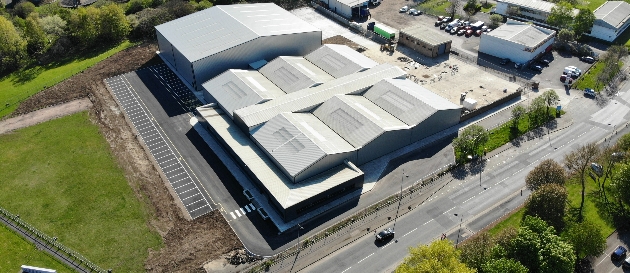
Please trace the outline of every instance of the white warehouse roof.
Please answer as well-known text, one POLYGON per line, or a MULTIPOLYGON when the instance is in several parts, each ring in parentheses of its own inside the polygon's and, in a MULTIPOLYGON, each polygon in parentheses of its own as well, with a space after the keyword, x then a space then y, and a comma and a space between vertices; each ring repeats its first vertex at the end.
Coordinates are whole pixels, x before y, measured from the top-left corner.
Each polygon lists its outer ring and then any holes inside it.
POLYGON ((302 57, 280 56, 259 69, 260 73, 262 74, 279 87, 285 92, 288 93, 315 86, 334 79, 334 78, 324 71, 302 57))
POLYGON ((436 112, 440 110, 460 109, 461 107, 417 84, 409 80, 403 79, 385 79, 376 84, 363 95, 365 97, 386 111, 407 124, 411 126, 417 125, 436 112))
POLYGON ((630 5, 624 1, 607 1, 595 10, 594 14, 597 20, 600 20, 604 22, 609 25, 609 28, 619 28, 627 21, 630 16, 630 5))
POLYGON ((326 167, 311 171, 309 176, 319 173, 337 165, 342 164, 344 159, 356 149, 312 114, 308 113, 282 113, 269 121, 256 130, 251 132, 254 139, 278 162, 280 167, 296 182, 302 179, 296 179, 296 177, 321 160, 330 155, 342 155, 335 160, 326 160, 331 162, 326 167))
POLYGON ((501 39, 509 41, 529 47, 535 47, 545 41, 551 36, 555 36, 555 31, 532 25, 511 20, 508 20, 508 22, 488 33, 483 35, 492 36, 501 39))
POLYGON ((304 57, 306 59, 326 72, 336 78, 338 78, 358 72, 360 72, 378 65, 378 63, 353 49, 344 45, 330 44, 326 44, 304 57))
POLYGON ((407 125, 362 96, 346 95, 338 95, 328 100, 315 110, 313 114, 321 120, 338 134, 355 147, 359 148, 364 146, 385 132, 388 131, 408 129, 407 125))
POLYGON ((235 111, 235 117, 241 120, 243 124, 250 129, 269 120, 279 114, 285 112, 301 112, 308 111, 336 95, 345 94, 355 94, 366 90, 382 79, 393 78, 403 78, 406 74, 403 70, 396 66, 389 64, 382 64, 363 72, 353 74, 310 88, 291 93, 265 103, 246 107, 235 111))
POLYGON ((534 10, 543 11, 549 13, 550 13, 552 8, 555 7, 555 3, 539 0, 499 0, 496 2, 502 2, 515 5, 517 6, 529 8, 534 10))
POLYGON ((231 69, 221 74, 203 84, 204 89, 207 90, 228 113, 231 118, 234 110, 260 103, 276 98, 285 94, 282 90, 257 71, 251 70, 241 70, 231 69))
POLYGON ((272 3, 220 5, 209 8, 183 17, 157 26, 156 29, 191 62, 199 60, 260 37, 309 32, 319 32, 320 30, 300 19, 291 13, 272 3))

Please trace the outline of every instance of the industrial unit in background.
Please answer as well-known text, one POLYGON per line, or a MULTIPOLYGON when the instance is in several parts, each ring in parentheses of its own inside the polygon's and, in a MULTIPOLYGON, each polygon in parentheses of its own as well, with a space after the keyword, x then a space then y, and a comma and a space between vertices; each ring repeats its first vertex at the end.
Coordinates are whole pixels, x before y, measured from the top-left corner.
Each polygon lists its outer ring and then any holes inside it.
POLYGON ((431 57, 433 58, 445 53, 449 53, 451 48, 452 40, 440 32, 439 33, 421 25, 410 27, 400 31, 400 36, 398 43, 406 46, 420 53, 425 56, 431 57))
POLYGON ((551 46, 555 39, 555 31, 537 26, 518 21, 508 19, 506 23, 494 30, 481 36, 479 48, 479 52, 491 55, 500 58, 506 58, 516 63, 523 64, 527 63, 544 53, 551 50, 551 46))
POLYGON ((304 56, 321 46, 322 36, 321 31, 287 11, 272 3, 263 3, 259 4, 227 5, 215 6, 163 24, 155 27, 160 51, 159 55, 190 85, 197 90, 201 90, 201 84, 210 79, 229 69, 247 69, 249 64, 261 60, 270 61, 279 56, 304 56))

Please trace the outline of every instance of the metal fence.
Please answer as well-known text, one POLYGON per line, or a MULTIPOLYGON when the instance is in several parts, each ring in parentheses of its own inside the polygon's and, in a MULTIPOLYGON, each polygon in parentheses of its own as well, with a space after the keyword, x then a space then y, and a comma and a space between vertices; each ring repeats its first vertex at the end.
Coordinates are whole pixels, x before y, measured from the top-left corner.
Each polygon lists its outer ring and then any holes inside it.
POLYGON ((109 272, 96 265, 80 254, 75 251, 70 249, 58 242, 56 237, 51 237, 45 234, 21 219, 20 219, 19 215, 15 215, 0 206, 0 214, 9 221, 5 222, 11 226, 22 231, 33 240, 43 243, 43 246, 61 256, 64 256, 64 259, 71 264, 79 268, 84 269, 83 272, 91 272, 105 273, 109 272))

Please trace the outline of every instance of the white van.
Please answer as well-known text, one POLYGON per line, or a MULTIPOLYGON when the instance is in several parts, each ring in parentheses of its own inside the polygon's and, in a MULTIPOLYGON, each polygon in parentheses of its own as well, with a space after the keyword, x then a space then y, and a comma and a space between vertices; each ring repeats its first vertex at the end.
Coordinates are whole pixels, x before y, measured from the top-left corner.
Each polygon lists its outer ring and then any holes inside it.
POLYGON ((572 69, 576 71, 580 74, 583 72, 578 68, 574 66, 568 66, 565 68, 569 68, 572 69))
POLYGON ((582 73, 570 67, 565 67, 563 73, 563 74, 573 76, 580 76, 581 74, 582 73))

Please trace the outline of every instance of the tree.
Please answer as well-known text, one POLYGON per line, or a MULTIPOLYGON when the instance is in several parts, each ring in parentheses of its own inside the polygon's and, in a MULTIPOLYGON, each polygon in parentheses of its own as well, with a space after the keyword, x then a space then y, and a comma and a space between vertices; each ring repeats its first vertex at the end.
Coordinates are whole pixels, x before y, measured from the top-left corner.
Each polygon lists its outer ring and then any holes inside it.
POLYGON ((560 43, 567 44, 574 41, 575 39, 575 32, 569 29, 563 28, 564 29, 560 29, 558 33, 558 40, 560 43))
POLYGON ((454 248, 452 242, 445 240, 437 240, 428 245, 421 245, 417 247, 411 247, 409 250, 410 255, 405 258, 402 264, 397 267, 395 271, 397 273, 426 273, 472 273, 476 271, 469 268, 463 263, 459 261, 460 254, 458 250, 454 248))
POLYGON ((564 226, 564 220, 566 206, 568 198, 568 194, 566 190, 563 186, 556 184, 547 184, 542 186, 532 193, 526 202, 525 207, 525 214, 538 217, 545 221, 545 222, 559 230, 561 230, 564 226))
POLYGON ((626 205, 630 206, 630 164, 621 164, 619 171, 617 171, 613 177, 610 187, 612 191, 614 196, 622 203, 626 205))
POLYGON ((145 7, 142 0, 130 0, 126 5, 125 14, 129 15, 130 14, 134 14, 143 10, 145 7))
POLYGON ((547 107, 547 115, 549 115, 549 107, 554 106, 560 98, 555 91, 556 90, 551 89, 544 92, 543 92, 542 96, 546 103, 547 107))
POLYGON ((568 273, 573 272, 573 266, 575 261, 575 257, 572 246, 568 243, 564 242, 560 237, 555 234, 554 228, 547 225, 544 221, 537 217, 525 216, 517 235, 511 242, 508 251, 508 257, 518 261, 531 272, 554 273, 568 273))
POLYGON ((28 1, 23 1, 14 6, 14 11, 15 15, 19 16, 20 18, 25 19, 29 16, 28 15, 35 11, 36 8, 34 4, 28 1))
POLYGON ((630 149, 630 133, 626 134, 624 134, 617 142, 617 144, 620 150, 624 152, 628 152, 630 149))
POLYGON ((117 5, 112 3, 102 7, 100 10, 100 21, 101 19, 100 25, 101 29, 100 33, 101 37, 105 40, 114 41, 119 41, 124 38, 128 35, 130 31, 130 27, 129 23, 126 18, 122 9, 117 5))
POLYGON ((572 5, 566 2, 562 1, 562 2, 558 3, 552 8, 550 13, 547 19, 547 23, 552 26, 559 28, 559 29, 568 28, 570 27, 573 21, 573 9, 572 5))
POLYGON ((71 15, 68 21, 68 27, 71 34, 81 45, 85 46, 89 46, 95 43, 100 34, 101 29, 100 24, 100 14, 101 16, 100 10, 91 6, 86 7, 80 7, 73 13, 71 15))
POLYGON ((477 11, 478 1, 476 0, 467 0, 467 1, 463 8, 466 13, 470 16, 476 13, 477 11))
POLYGON ((589 256, 593 257, 603 253, 606 247, 606 238, 602 233, 600 228, 591 222, 589 221, 584 221, 578 224, 578 223, 571 225, 563 236, 567 242, 571 243, 574 247, 574 250, 577 257, 582 258, 589 256))
POLYGON ((512 125, 514 128, 518 128, 518 125, 522 119, 526 114, 527 113, 527 109, 523 106, 519 104, 513 108, 511 112, 512 116, 512 125))
POLYGON ((489 137, 487 132, 482 126, 476 125, 470 125, 462 131, 458 137, 453 140, 453 147, 460 152, 463 157, 470 155, 477 155, 480 147, 487 142, 489 137))
POLYGON ((596 158, 599 153, 599 147, 594 143, 590 143, 583 146, 580 146, 575 150, 566 155, 565 154, 564 163, 568 170, 571 175, 578 175, 582 187, 581 196, 581 200, 578 218, 579 223, 583 220, 583 212, 585 193, 585 172, 587 167, 591 164, 593 159, 596 158))
POLYGON ((139 38, 155 38, 155 26, 175 19, 172 14, 169 13, 167 9, 163 8, 159 8, 155 9, 151 8, 148 8, 138 13, 137 12, 138 19, 138 23, 136 27, 132 30, 132 36, 139 38))
POLYGON ((492 250, 495 244, 491 236, 486 232, 482 232, 477 236, 462 243, 458 248, 461 252, 461 256, 460 260, 468 266, 468 267, 476 269, 477 271, 481 271, 483 265, 492 260, 492 250))
POLYGON ((552 159, 545 159, 531 171, 528 174, 526 178, 526 185, 528 189, 535 191, 542 186, 548 184, 556 184, 562 186, 564 186, 566 180, 566 176, 565 169, 558 163, 552 159))
POLYGON ((46 49, 49 43, 49 41, 41 27, 38 21, 38 18, 32 14, 26 20, 24 31, 24 37, 27 42, 27 52, 30 54, 39 54, 43 53, 46 49))
POLYGON ((546 119, 544 118, 546 114, 546 100, 541 96, 539 96, 532 100, 531 104, 529 105, 528 114, 529 112, 530 122, 530 126, 534 126, 535 127, 541 125, 546 119))
POLYGON ((579 37, 585 33, 590 33, 590 31, 596 18, 592 10, 583 6, 582 8, 579 8, 579 12, 576 16, 572 28, 575 32, 576 36, 579 37))
POLYGON ((55 39, 61 36, 65 35, 67 24, 62 18, 57 15, 47 16, 42 18, 39 22, 42 29, 49 37, 51 39, 55 39))
POLYGON ((521 14, 520 9, 518 6, 509 6, 508 11, 507 9, 507 14, 510 16, 519 16, 521 14))
POLYGON ((481 272, 488 273, 504 273, 508 272, 513 273, 527 273, 528 269, 519 262, 515 260, 511 259, 501 258, 502 259, 491 260, 482 266, 481 272))
POLYGON ((459 1, 461 0, 447 0, 451 3, 450 4, 447 8, 447 13, 448 13, 450 17, 455 18, 456 13, 458 12, 462 5, 463 4, 459 1))
POLYGON ((19 35, 17 30, 11 22, 4 17, 0 15, 0 72, 4 72, 11 71, 19 67, 22 59, 26 58, 26 41, 19 35))
POLYGON ((490 19, 491 23, 490 26, 491 28, 495 28, 499 26, 503 21, 504 20, 503 16, 499 15, 501 14, 494 14, 490 15, 490 19))

